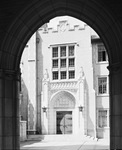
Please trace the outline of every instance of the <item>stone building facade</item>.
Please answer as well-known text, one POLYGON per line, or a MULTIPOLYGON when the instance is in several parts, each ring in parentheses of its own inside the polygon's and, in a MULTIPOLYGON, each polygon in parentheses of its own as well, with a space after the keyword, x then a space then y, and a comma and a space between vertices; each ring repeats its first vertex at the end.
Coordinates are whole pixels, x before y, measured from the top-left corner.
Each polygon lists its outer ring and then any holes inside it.
POLYGON ((88 135, 93 137, 104 138, 109 137, 109 105, 108 72, 107 68, 108 64, 108 59, 106 51, 104 46, 98 35, 87 25, 82 26, 76 25, 72 28, 70 28, 70 25, 67 20, 59 21, 57 29, 49 28, 46 26, 41 27, 31 38, 28 42, 23 53, 21 60, 21 73, 22 71, 21 80, 21 98, 20 112, 22 120, 27 120, 27 130, 28 134, 73 134, 88 135))

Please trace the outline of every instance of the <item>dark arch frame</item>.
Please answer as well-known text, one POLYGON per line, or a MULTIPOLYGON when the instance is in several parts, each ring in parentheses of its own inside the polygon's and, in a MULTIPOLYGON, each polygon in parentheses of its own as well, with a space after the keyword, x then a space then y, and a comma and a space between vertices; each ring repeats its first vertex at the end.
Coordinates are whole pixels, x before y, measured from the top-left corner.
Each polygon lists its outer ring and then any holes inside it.
POLYGON ((6 35, 3 42, 2 47, 2 56, 0 59, 1 60, 0 64, 0 68, 2 69, 13 70, 17 71, 19 68, 20 61, 22 53, 27 42, 32 35, 38 28, 51 19, 57 16, 68 15, 74 17, 83 21, 92 27, 99 35, 103 41, 106 47, 109 57, 109 62, 110 66, 111 64, 120 62, 121 58, 120 43, 119 39, 122 38, 122 37, 116 22, 113 18, 112 16, 113 14, 108 11, 107 10, 106 6, 101 1, 101 3, 94 0, 90 1, 78 0, 73 1, 65 0, 60 1, 56 0, 48 0, 44 1, 34 1, 29 4, 28 5, 17 17, 6 32, 6 35))
MULTIPOLYGON (((20 74, 18 74, 19 66, 22 53, 26 44, 29 39, 38 28, 42 25, 47 22, 51 19, 57 16, 68 15, 76 18, 81 20, 85 22, 89 25, 98 33, 106 47, 109 56, 110 86, 110 147, 112 149, 122 149, 122 145, 121 141, 122 135, 121 129, 122 121, 121 103, 122 89, 122 64, 121 66, 122 60, 122 52, 121 48, 122 42, 122 38, 121 16, 120 14, 120 19, 118 13, 122 11, 116 11, 120 2, 114 2, 111 4, 117 3, 116 9, 112 9, 111 6, 107 8, 106 2, 108 5, 110 4, 103 0, 30 0, 29 4, 25 5, 23 10, 18 10, 19 16, 17 13, 13 18, 15 20, 9 20, 9 28, 4 28, 4 31, 2 31, 2 35, 4 32, 4 36, 1 41, 0 54, 1 52, 0 59, 1 81, 1 90, 2 96, 1 103, 2 123, 1 121, 2 129, 2 137, 0 141, 2 143, 1 147, 4 149, 5 146, 10 147, 14 149, 19 149, 19 126, 18 128, 19 122, 19 111, 18 107, 19 107, 18 88, 20 77, 19 79, 20 74), (12 116, 8 119, 12 120, 9 122, 14 124, 8 128, 6 126, 8 118, 6 117, 6 111, 8 115, 8 110, 12 116), (5 105, 5 100, 9 100, 9 105, 5 105), (8 138, 8 134, 10 134, 12 138, 8 138), (10 142, 11 144, 6 145, 6 142, 10 142), (117 14, 113 15, 115 11, 117 14), (10 110, 6 108, 9 106, 10 110), (16 20, 14 18, 16 15, 16 20)), ((4 17, 4 12, 0 17, 4 17)))

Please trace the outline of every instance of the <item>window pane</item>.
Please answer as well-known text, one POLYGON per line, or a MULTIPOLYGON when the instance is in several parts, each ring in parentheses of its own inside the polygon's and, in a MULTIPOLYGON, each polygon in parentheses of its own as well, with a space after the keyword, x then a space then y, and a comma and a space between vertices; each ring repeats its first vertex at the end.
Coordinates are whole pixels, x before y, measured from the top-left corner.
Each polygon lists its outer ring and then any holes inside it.
POLYGON ((105 61, 106 61, 106 51, 103 51, 102 54, 102 60, 105 61))
POLYGON ((107 93, 107 78, 105 77, 101 78, 98 78, 98 92, 99 94, 103 94, 107 93))
POLYGON ((60 61, 61 65, 61 68, 65 68, 66 66, 66 59, 61 59, 61 63, 60 61))
POLYGON ((53 61, 53 68, 58 68, 58 59, 54 60, 53 61))
POLYGON ((58 78, 58 71, 54 71, 56 72, 53 72, 53 80, 57 80, 58 78))
POLYGON ((61 79, 66 79, 66 71, 62 71, 61 74, 61 79))
POLYGON ((61 57, 65 57, 66 55, 66 46, 62 46, 61 48, 60 46, 60 55, 61 57))
POLYGON ((70 58, 72 59, 69 59, 69 67, 74 67, 74 62, 75 64, 74 58, 70 58))
POLYGON ((98 62, 105 61, 107 61, 107 53, 105 48, 103 44, 99 44, 98 47, 98 62))
POLYGON ((74 79, 75 77, 75 71, 69 71, 69 79, 74 79))
POLYGON ((58 47, 53 47, 52 50, 52 57, 58 57, 58 47))
POLYGON ((74 46, 70 46, 68 47, 69 49, 69 56, 74 56, 74 46))

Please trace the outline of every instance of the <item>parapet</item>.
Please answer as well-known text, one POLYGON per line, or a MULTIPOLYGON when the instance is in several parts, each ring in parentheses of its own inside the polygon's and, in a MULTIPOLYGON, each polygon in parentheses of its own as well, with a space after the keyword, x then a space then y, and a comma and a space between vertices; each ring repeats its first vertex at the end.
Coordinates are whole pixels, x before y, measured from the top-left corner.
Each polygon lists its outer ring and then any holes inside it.
POLYGON ((57 33, 66 32, 81 31, 86 29, 87 24, 84 24, 84 26, 76 25, 74 25, 71 29, 70 25, 67 20, 63 20, 65 21, 59 21, 59 25, 58 23, 56 30, 55 28, 49 28, 47 25, 45 29, 43 26, 37 30, 41 33, 44 34, 57 33))

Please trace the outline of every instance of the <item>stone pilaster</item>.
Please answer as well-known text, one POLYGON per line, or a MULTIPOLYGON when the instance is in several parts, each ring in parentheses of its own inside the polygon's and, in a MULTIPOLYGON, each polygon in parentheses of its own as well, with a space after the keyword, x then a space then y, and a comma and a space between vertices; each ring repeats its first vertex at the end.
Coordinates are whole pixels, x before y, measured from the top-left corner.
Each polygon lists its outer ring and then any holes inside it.
POLYGON ((78 88, 78 100, 79 98, 78 107, 79 110, 78 111, 79 121, 78 119, 79 125, 79 132, 78 130, 79 134, 84 135, 84 112, 83 114, 84 108, 84 74, 83 69, 81 66, 80 70, 78 82, 79 87, 78 88))
POLYGON ((122 149, 122 64, 120 63, 116 63, 118 64, 114 64, 108 67, 108 68, 110 72, 109 76, 110 98, 110 149, 113 150, 122 149))
POLYGON ((42 124, 43 122, 42 133, 44 134, 48 134, 48 113, 49 109, 48 104, 49 90, 49 76, 46 68, 44 75, 43 82, 43 99, 42 103, 43 115, 43 119, 42 124))
POLYGON ((18 72, 13 71, 9 70, 0 70, 0 150, 19 150, 19 141, 20 137, 19 132, 20 127, 19 124, 20 119, 19 116, 19 95, 20 77, 20 73, 18 72))

